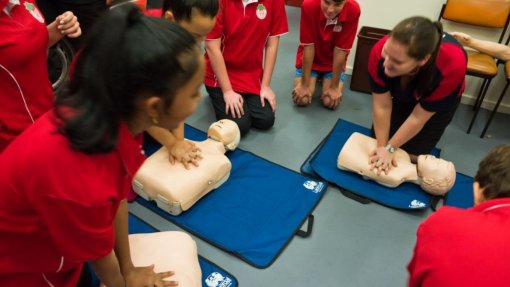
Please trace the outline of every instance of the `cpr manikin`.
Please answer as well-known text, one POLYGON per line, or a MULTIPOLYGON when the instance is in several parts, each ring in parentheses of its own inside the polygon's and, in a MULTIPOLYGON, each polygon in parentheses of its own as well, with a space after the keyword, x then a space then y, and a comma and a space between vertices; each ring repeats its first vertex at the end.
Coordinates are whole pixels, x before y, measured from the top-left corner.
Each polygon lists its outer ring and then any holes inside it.
POLYGON ((224 119, 214 123, 209 127, 207 140, 200 142, 194 142, 201 151, 202 160, 199 162, 199 166, 188 170, 181 164, 171 165, 167 149, 162 147, 145 161, 135 176, 133 183, 133 188, 136 193, 147 200, 155 200, 159 207, 173 215, 177 215, 188 209, 207 193, 223 184, 228 179, 232 165, 229 160, 224 154, 227 150, 235 150, 240 140, 240 132, 236 123, 230 120, 224 119))
MULTIPOLYGON (((198 258, 197 247, 195 242, 190 236, 183 232, 175 231, 168 231, 166 232, 160 232, 129 235, 129 239, 131 258, 134 265, 140 267, 154 265, 154 271, 157 273, 167 271, 173 271, 175 274, 167 279, 173 281, 178 281, 180 287, 202 287, 202 276, 198 258)), ((100 286, 105 287, 105 285, 100 286)))
POLYGON ((431 155, 419 155, 417 165, 413 164, 407 152, 401 149, 396 149, 392 158, 396 161, 397 166, 392 168, 387 175, 383 172, 378 175, 376 169, 370 170, 369 155, 376 147, 376 140, 368 136, 355 132, 348 139, 339 153, 336 166, 340 169, 355 172, 363 176, 364 178, 373 180, 382 185, 393 188, 404 182, 411 182, 419 185, 425 191, 431 194, 438 195, 442 195, 448 192, 452 187, 455 181, 456 173, 453 163, 445 160, 436 158, 431 155))

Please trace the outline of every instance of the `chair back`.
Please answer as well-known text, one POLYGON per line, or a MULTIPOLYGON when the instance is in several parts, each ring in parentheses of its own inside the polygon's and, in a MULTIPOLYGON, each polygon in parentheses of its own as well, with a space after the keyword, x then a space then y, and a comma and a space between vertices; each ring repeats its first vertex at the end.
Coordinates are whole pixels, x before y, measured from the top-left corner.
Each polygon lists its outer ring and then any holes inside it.
POLYGON ((446 4, 443 4, 439 20, 443 19, 459 23, 491 28, 498 28, 502 29, 502 33, 498 42, 501 43, 509 23, 510 7, 510 0, 447 0, 446 4))

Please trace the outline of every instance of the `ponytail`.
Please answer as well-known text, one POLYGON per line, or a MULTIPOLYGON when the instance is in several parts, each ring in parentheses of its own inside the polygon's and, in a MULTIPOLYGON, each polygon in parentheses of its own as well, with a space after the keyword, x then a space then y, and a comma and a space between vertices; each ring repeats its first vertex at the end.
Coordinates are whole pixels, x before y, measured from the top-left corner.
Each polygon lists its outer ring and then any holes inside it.
POLYGON ((77 59, 75 72, 69 84, 56 99, 56 115, 62 122, 60 130, 69 140, 73 148, 88 153, 98 153, 109 152, 116 146, 120 122, 132 119, 137 112, 137 104, 140 98, 152 95, 161 96, 167 108, 172 104, 175 93, 181 85, 189 80, 197 69, 199 53, 193 38, 188 32, 162 19, 145 17, 134 5, 126 5, 110 11, 96 23, 89 35, 83 48, 77 59))

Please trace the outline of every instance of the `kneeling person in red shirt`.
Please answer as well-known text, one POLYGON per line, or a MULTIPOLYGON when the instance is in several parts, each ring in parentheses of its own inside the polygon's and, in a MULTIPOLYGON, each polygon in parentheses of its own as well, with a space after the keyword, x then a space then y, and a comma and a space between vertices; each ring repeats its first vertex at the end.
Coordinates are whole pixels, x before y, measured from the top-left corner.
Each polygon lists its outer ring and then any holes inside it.
POLYGON ((283 0, 249 0, 245 1, 233 0, 219 0, 220 7, 215 26, 206 38, 206 67, 205 85, 211 99, 217 120, 228 118, 238 123, 242 136, 252 127, 263 130, 271 128, 274 124, 277 101, 276 96, 270 86, 279 43, 279 36, 288 32, 287 18, 283 0))
POLYGON ((484 286, 510 286, 510 148, 509 144, 492 149, 480 163, 473 187, 475 207, 466 210, 446 206, 442 207, 423 222, 419 227, 417 233, 417 240, 412 260, 409 264, 408 268, 410 275, 409 286, 432 286, 436 287, 449 286, 475 287, 484 286))

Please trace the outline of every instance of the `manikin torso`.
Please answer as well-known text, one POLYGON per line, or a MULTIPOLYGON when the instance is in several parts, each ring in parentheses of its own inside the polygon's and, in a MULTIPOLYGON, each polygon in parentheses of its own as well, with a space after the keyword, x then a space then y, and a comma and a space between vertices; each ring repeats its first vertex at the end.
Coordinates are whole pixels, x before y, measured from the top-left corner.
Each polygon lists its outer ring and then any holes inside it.
POLYGON ((395 187, 406 181, 412 181, 418 183, 419 178, 418 175, 416 165, 412 163, 408 153, 407 153, 401 149, 396 149, 394 155, 394 159, 397 163, 397 167, 393 167, 387 175, 383 172, 378 175, 375 169, 370 171, 369 156, 372 151, 376 149, 377 145, 376 140, 360 133, 355 132, 348 139, 341 150, 337 160, 337 167, 344 170, 348 170, 359 174, 365 178, 373 180, 387 187, 395 187))
POLYGON ((377 174, 376 169, 371 170, 369 162, 370 153, 376 149, 377 144, 376 139, 356 132, 351 135, 342 148, 337 159, 337 166, 339 169, 346 170, 358 173, 366 179, 370 179, 375 181, 382 185, 393 188, 398 186, 404 182, 411 182, 417 184, 429 193, 437 195, 444 194, 450 190, 455 181, 456 174, 454 166, 451 162, 436 158, 430 155, 418 155, 418 165, 412 163, 408 153, 401 149, 397 149, 394 153, 393 158, 397 165, 396 167, 392 167, 388 174, 383 173, 377 174))

